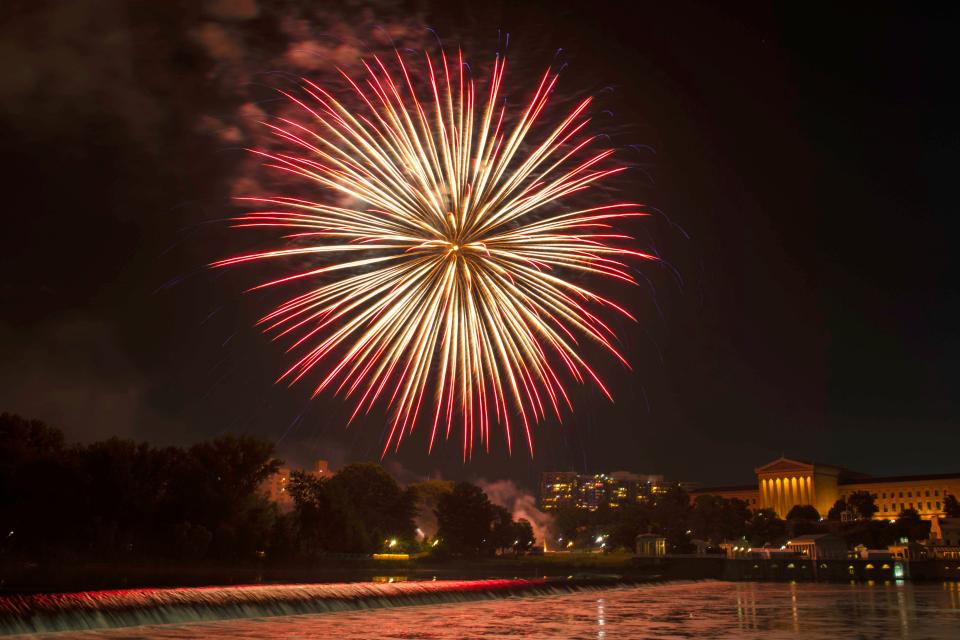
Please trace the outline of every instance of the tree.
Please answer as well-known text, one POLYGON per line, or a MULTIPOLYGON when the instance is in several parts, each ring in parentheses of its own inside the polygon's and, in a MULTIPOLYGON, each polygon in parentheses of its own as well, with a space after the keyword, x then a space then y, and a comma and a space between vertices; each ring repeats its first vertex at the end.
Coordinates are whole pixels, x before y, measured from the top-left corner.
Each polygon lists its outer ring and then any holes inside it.
POLYGON ((213 536, 211 532, 201 525, 194 525, 188 522, 182 522, 175 526, 173 532, 176 550, 180 559, 190 561, 199 560, 205 556, 213 536))
POLYGON ((465 481, 455 485, 451 493, 440 496, 436 512, 439 527, 437 535, 443 547, 454 553, 469 555, 478 555, 491 537, 491 529, 495 516, 494 509, 485 493, 478 487, 465 481))
MULTIPOLYGON (((84 511, 86 515, 86 533, 90 546, 100 554, 109 554, 124 549, 138 549, 144 542, 141 535, 145 522, 155 510, 158 495, 151 496, 149 488, 142 485, 139 475, 141 470, 149 466, 152 448, 145 444, 139 447, 134 441, 112 438, 71 451, 81 475, 84 488, 84 511)), ((160 486, 158 494, 164 490, 160 486)))
POLYGON ((689 546, 688 521, 691 510, 689 494, 679 486, 675 485, 668 488, 665 492, 654 497, 651 509, 651 520, 654 529, 666 537, 671 550, 685 552, 689 546))
POLYGON ((590 523, 589 518, 589 512, 583 509, 579 509, 573 505, 564 505, 557 509, 554 515, 554 523, 553 530, 564 547, 569 542, 577 542, 578 538, 585 537, 590 523))
POLYGON ((921 518, 916 509, 910 508, 901 511, 898 516, 897 523, 912 524, 920 523, 921 518))
POLYGON ((513 530, 514 540, 513 545, 515 553, 526 553, 532 548, 536 541, 531 523, 524 518, 520 518, 513 523, 513 530))
POLYGON ((897 537, 902 538, 906 538, 911 541, 926 539, 929 537, 930 525, 930 521, 923 521, 918 513, 915 509, 909 508, 900 512, 894 526, 897 537))
POLYGON ((282 462, 274 457, 273 444, 250 436, 235 436, 229 435, 198 443, 189 449, 182 466, 173 477, 172 499, 180 520, 202 525, 213 533, 210 554, 223 560, 254 557, 254 552, 263 549, 268 543, 276 510, 261 493, 260 487, 267 478, 277 472, 282 462))
POLYGON ((497 505, 492 505, 493 514, 494 514, 491 534, 488 540, 488 547, 501 553, 506 549, 514 546, 515 535, 514 524, 511 513, 504 507, 497 505))
POLYGON ((261 484, 281 463, 272 457, 273 445, 250 437, 225 437, 199 443, 188 450, 177 447, 158 448, 148 444, 115 438, 84 445, 65 446, 62 432, 37 421, 3 413, 0 417, 0 530, 4 531, 2 550, 26 558, 45 559, 64 553, 83 559, 108 560, 117 556, 197 560, 209 555, 230 561, 256 558, 254 552, 268 550, 276 537, 277 508, 261 494, 261 484))
POLYGON ((434 508, 439 500, 440 496, 451 493, 455 483, 452 481, 437 479, 431 479, 411 484, 408 487, 413 493, 417 502, 434 508))
POLYGON ((325 552, 350 553, 367 553, 379 548, 367 530, 343 489, 329 480, 319 478, 307 473, 296 471, 291 474, 288 484, 288 491, 294 503, 297 547, 303 556, 312 557, 325 552))
POLYGON ((346 466, 329 480, 331 491, 342 494, 348 507, 360 525, 362 538, 357 546, 368 552, 382 550, 385 540, 394 539, 412 541, 414 532, 415 496, 412 491, 405 491, 380 465, 367 463, 354 463, 346 466))
POLYGON ((739 539, 743 537, 746 531, 746 525, 752 516, 746 503, 738 499, 728 499, 712 495, 697 496, 690 514, 689 527, 693 535, 716 544, 729 540, 739 539))
POLYGON ((244 513, 253 503, 264 502, 259 490, 262 482, 277 471, 283 462, 273 458, 273 444, 248 436, 234 436, 230 435, 198 443, 190 448, 183 469, 178 470, 175 479, 177 496, 191 512, 181 514, 188 520, 205 525, 209 529, 214 530, 222 523, 236 515, 244 513))
POLYGON ((409 485, 408 489, 414 497, 416 513, 415 519, 417 526, 423 531, 424 541, 435 538, 438 527, 435 511, 441 495, 449 494, 453 490, 454 482, 436 479, 431 479, 409 485))
POLYGON ((816 508, 811 505, 795 505, 788 513, 786 517, 786 521, 797 520, 805 520, 815 522, 820 521, 820 515, 816 508))
POLYGON ((887 520, 863 520, 848 524, 839 533, 845 540, 849 548, 861 544, 868 548, 883 548, 896 543, 899 537, 895 526, 887 520))
POLYGON ((645 504, 627 503, 616 509, 613 521, 610 525, 608 543, 611 549, 621 549, 634 550, 637 535, 649 531, 651 523, 649 507, 645 504))
POLYGON ((274 539, 282 546, 290 547, 288 540, 292 537, 299 552, 308 557, 330 552, 345 553, 366 553, 407 548, 413 543, 415 525, 413 519, 416 507, 417 490, 403 489, 380 465, 368 463, 357 463, 346 466, 330 479, 322 479, 303 472, 292 472, 287 489, 294 503, 292 527, 284 520, 278 520, 274 528, 274 539))
POLYGON ((950 494, 951 495, 945 495, 944 500, 944 511, 947 517, 955 518, 960 518, 960 503, 954 495, 950 494))
POLYGON ((63 432, 40 421, 26 419, 18 415, 5 413, 0 416, 0 528, 3 548, 41 555, 47 546, 67 543, 77 528, 64 526, 82 515, 80 500, 83 496, 79 480, 65 449, 63 432))
POLYGON ((879 509, 875 503, 876 495, 865 491, 855 491, 848 497, 846 501, 850 511, 854 512, 854 517, 858 520, 870 520, 879 509))
POLYGON ((778 546, 786 540, 787 532, 786 523, 778 517, 775 511, 769 508, 757 510, 747 524, 747 535, 753 546, 762 546, 767 545, 778 546))
POLYGON ((787 530, 790 537, 807 534, 818 533, 823 532, 823 527, 820 523, 820 513, 811 505, 795 505, 788 513, 786 518, 787 526, 787 530))
POLYGON ((843 512, 848 511, 848 506, 846 502, 843 498, 837 499, 828 512, 827 518, 833 521, 837 521, 841 520, 843 512))

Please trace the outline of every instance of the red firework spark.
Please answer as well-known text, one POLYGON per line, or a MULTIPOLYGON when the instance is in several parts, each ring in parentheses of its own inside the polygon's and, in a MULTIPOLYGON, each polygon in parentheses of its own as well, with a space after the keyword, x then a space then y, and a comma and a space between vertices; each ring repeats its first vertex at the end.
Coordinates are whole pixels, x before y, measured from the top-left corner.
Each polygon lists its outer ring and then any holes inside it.
POLYGON ((266 331, 291 339, 302 356, 279 378, 293 384, 317 369, 324 371, 313 395, 329 389, 356 402, 352 418, 382 401, 393 411, 383 452, 398 446, 424 412, 431 415, 430 450, 441 432, 449 439, 455 422, 462 423, 463 456, 471 456, 475 440, 489 450, 491 422, 502 425, 508 448, 512 448, 511 415, 519 417, 528 448, 533 455, 532 425, 550 412, 561 418, 560 404, 573 409, 560 377, 592 381, 610 398, 609 390, 580 354, 577 336, 586 336, 627 364, 612 342, 615 333, 591 309, 608 307, 631 317, 624 308, 568 279, 578 273, 635 283, 623 258, 655 259, 630 247, 633 238, 614 229, 617 219, 646 215, 638 204, 584 202, 598 182, 625 169, 607 165, 613 149, 590 150, 599 137, 587 134, 589 97, 556 122, 540 122, 558 75, 548 68, 520 115, 508 119, 500 98, 506 60, 496 57, 482 106, 460 53, 453 67, 443 53, 438 66, 429 54, 425 57, 426 82, 420 91, 400 53, 393 71, 378 58, 364 64, 368 76, 359 82, 342 73, 363 108, 354 111, 318 85, 305 80, 305 98, 285 94, 301 112, 301 120, 279 118, 265 125, 290 148, 290 153, 256 151, 268 166, 302 178, 321 191, 336 196, 337 205, 282 196, 245 199, 266 208, 234 219, 237 227, 280 228, 282 247, 215 262, 217 267, 275 258, 313 257, 316 267, 263 283, 256 289, 309 282, 308 290, 285 302, 260 320, 266 331))

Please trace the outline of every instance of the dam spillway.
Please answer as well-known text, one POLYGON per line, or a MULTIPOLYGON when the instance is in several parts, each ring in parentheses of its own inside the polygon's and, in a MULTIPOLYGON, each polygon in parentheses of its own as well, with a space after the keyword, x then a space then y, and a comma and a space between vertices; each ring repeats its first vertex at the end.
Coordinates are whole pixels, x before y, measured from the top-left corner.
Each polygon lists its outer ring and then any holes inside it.
POLYGON ((450 603, 524 595, 553 594, 613 584, 614 580, 592 579, 517 579, 421 581, 417 582, 256 585, 188 588, 136 589, 0 597, 0 634, 53 632, 256 617, 295 615, 391 607, 450 603))

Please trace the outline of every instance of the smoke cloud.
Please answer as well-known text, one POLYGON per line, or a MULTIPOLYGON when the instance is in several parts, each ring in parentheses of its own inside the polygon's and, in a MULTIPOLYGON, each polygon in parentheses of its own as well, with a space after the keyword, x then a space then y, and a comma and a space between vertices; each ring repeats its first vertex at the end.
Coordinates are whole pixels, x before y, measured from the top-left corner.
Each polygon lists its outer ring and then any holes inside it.
POLYGON ((545 540, 552 540, 553 517, 539 509, 536 505, 536 498, 530 493, 520 488, 511 480, 501 480, 490 482, 482 480, 475 483, 485 491, 491 502, 510 511, 515 520, 525 519, 531 523, 537 543, 541 543, 545 540))

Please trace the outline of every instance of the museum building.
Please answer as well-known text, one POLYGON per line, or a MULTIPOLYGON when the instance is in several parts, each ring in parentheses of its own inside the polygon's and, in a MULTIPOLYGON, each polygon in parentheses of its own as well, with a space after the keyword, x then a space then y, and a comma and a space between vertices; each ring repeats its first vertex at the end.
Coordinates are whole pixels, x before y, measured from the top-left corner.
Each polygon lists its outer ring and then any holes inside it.
POLYGON ((757 480, 756 485, 704 488, 690 490, 692 500, 701 495, 712 495, 743 500, 754 510, 768 508, 774 510, 782 519, 796 505, 813 505, 823 517, 827 514, 836 501, 858 491, 865 491, 875 495, 878 509, 873 519, 893 519, 904 509, 914 509, 925 519, 944 515, 944 502, 947 495, 960 496, 960 473, 883 477, 874 477, 837 466, 802 461, 783 457, 755 469, 757 480))

